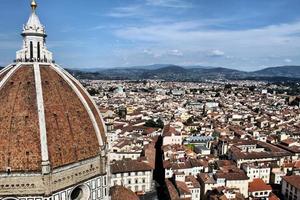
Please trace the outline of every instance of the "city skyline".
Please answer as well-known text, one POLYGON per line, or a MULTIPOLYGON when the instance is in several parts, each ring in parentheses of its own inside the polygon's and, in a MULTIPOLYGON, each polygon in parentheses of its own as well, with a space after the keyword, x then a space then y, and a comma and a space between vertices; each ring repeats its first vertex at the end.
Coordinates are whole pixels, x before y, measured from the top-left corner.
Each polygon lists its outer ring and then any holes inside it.
POLYGON ((265 66, 296 65, 299 58, 298 53, 300 30, 297 11, 298 4, 292 0, 288 2, 236 0, 150 0, 74 1, 67 0, 59 2, 55 0, 46 2, 36 0, 14 1, 2 0, 4 7, 0 24, 0 59, 4 64, 0 63, 0 199, 5 200, 213 200, 221 199, 236 200, 300 200, 300 66, 286 66, 257 70, 265 66), (171 63, 166 65, 150 65, 154 63, 171 63), (121 67, 136 66, 130 69, 121 67), (23 27, 15 24, 24 23, 23 27))
MULTIPOLYGON (((50 2, 44 1, 38 11, 41 21, 46 27, 48 48, 55 53, 55 60, 67 67, 74 68, 98 68, 124 67, 162 63, 185 65, 220 66, 248 71, 260 69, 266 67, 286 65, 298 65, 300 61, 299 51, 300 43, 300 17, 297 11, 300 5, 296 0, 283 1, 240 1, 232 0, 224 2, 216 1, 170 0, 100 1, 79 1, 75 3, 69 0, 62 2, 55 0, 50 2)), ((19 34, 28 14, 27 1, 12 1, 4 0, 1 5, 5 8, 0 14, 3 19, 0 23, 0 65, 4 66, 12 61, 15 57, 14 52, 19 49, 22 39, 19 34), (17 7, 21 9, 12 9, 17 7)))

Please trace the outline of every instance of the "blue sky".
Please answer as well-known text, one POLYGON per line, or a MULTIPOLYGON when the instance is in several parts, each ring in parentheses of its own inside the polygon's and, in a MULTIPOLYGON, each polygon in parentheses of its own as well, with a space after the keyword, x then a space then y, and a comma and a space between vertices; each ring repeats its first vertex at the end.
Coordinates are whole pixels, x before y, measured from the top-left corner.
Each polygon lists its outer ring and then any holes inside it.
MULTIPOLYGON (((244 70, 255 70, 270 66, 289 65, 300 65, 300 0, 294 0, 80 0, 38 0, 38 14, 48 33, 47 43, 48 47, 54 54, 55 60, 64 66, 72 68, 92 68, 97 67, 101 68, 135 66, 159 63, 169 63, 181 65, 187 65, 220 66, 244 70)), ((28 19, 30 12, 29 4, 31 0, 1 0, 0 25, 0 65, 5 65, 11 62, 15 57, 15 51, 21 48, 22 40, 20 34, 22 26, 28 19)))

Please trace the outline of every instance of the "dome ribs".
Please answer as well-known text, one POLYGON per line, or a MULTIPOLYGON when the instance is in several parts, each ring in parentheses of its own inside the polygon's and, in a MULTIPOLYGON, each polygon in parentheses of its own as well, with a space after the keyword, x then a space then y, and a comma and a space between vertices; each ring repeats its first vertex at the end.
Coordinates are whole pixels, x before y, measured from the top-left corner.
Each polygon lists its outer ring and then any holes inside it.
POLYGON ((0 71, 0 81, 4 78, 7 73, 14 67, 16 66, 12 64, 6 67, 1 70, 0 71))
MULTIPOLYGON (((7 171, 8 169, 12 172, 24 171, 40 171, 41 167, 40 166, 41 159, 40 152, 40 146, 38 122, 36 107, 36 99, 30 97, 35 95, 35 90, 33 68, 30 66, 21 66, 9 79, 0 91, 0 105, 4 105, 0 107, 0 121, 1 119, 0 128, 0 171, 7 171)), ((6 70, 5 74, 10 70, 6 70)))
MULTIPOLYGON (((54 76, 56 75, 51 72, 48 67, 41 67, 41 75, 43 80, 48 82, 47 87, 43 84, 43 93, 45 108, 46 125, 48 138, 48 147, 50 162, 54 168, 61 165, 65 165, 69 163, 75 162, 75 152, 67 147, 73 147, 73 138, 70 132, 65 116, 65 112, 67 108, 60 92, 62 81, 54 76), (57 149, 60 149, 62 156, 56 154, 58 153, 57 149), (53 115, 56 121, 54 124, 51 119, 53 115)), ((63 91, 65 96, 68 91, 63 91)))
POLYGON ((43 82, 43 92, 45 108, 46 122, 48 141, 48 146, 50 161, 53 168, 55 168, 77 162, 86 159, 97 156, 99 152, 99 146, 93 125, 85 108, 76 94, 66 81, 54 70, 47 66, 41 66, 41 74, 43 82))
POLYGON ((0 74, 0 80, 2 80, 9 71, 10 70, 7 70, 3 72, 0 74))
MULTIPOLYGON (((88 104, 93 114, 94 115, 100 130, 101 136, 102 141, 106 141, 106 132, 104 124, 104 122, 101 118, 100 112, 97 110, 96 106, 97 106, 96 104, 92 102, 91 97, 89 97, 87 93, 76 79, 69 74, 68 72, 63 69, 62 69, 64 72, 70 79, 79 91, 84 98, 85 100, 88 104)), ((105 142, 104 143, 105 145, 105 142)))
POLYGON ((93 103, 87 95, 79 85, 78 87, 78 84, 73 81, 73 82, 79 91, 81 92, 82 96, 83 96, 90 107, 96 119, 97 123, 97 124, 101 125, 99 127, 101 133, 102 141, 106 141, 105 130, 104 126, 102 125, 103 123, 97 111, 95 105, 94 107, 93 103))
MULTIPOLYGON (((79 83, 59 68, 55 68, 49 65, 39 65, 43 99, 44 103, 45 119, 49 159, 52 169, 54 169, 88 159, 93 158, 100 155, 100 147, 105 137, 105 129, 103 122, 95 105, 79 83)), ((3 83, 0 90, 0 131, 0 172, 42 172, 41 140, 37 97, 36 78, 35 67, 31 64, 26 65, 10 66, 0 72, 0 82, 3 83)))

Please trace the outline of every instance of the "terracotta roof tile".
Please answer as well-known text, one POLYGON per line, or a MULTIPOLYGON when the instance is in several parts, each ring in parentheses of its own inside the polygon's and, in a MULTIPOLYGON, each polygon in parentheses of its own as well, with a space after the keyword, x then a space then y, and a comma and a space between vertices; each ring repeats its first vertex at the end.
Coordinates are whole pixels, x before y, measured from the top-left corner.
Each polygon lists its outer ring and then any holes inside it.
POLYGON ((181 199, 179 197, 179 195, 175 187, 171 181, 167 179, 165 181, 167 188, 170 199, 171 200, 177 200, 181 199))
POLYGON ((114 186, 110 188, 110 192, 111 200, 139 200, 138 196, 135 193, 128 189, 122 186, 114 186))
POLYGON ((294 175, 290 176, 286 176, 282 177, 283 179, 284 180, 288 183, 293 186, 299 190, 300 190, 300 175, 294 175))
POLYGON ((266 184, 262 179, 254 179, 253 181, 249 183, 249 192, 263 191, 270 190, 272 191, 272 187, 271 186, 266 184))
POLYGON ((117 161, 111 165, 111 172, 114 174, 128 172, 137 172, 150 171, 154 169, 147 163, 143 162, 142 162, 135 160, 123 160, 121 161, 117 161))

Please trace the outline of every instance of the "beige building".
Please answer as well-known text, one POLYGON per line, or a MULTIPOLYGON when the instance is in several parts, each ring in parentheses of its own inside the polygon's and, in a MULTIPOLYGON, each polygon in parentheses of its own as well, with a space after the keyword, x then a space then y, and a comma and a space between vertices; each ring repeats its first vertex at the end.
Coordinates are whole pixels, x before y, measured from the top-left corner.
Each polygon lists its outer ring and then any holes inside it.
POLYGON ((262 179, 264 182, 268 184, 270 181, 271 168, 265 164, 263 162, 262 164, 252 163, 246 164, 248 163, 244 163, 242 166, 242 168, 245 172, 251 181, 258 178, 262 179))
POLYGON ((150 164, 146 162, 142 162, 135 160, 125 160, 121 161, 117 161, 111 165, 111 186, 117 186, 117 185, 126 187, 134 192, 141 193, 145 193, 149 192, 153 190, 153 169, 150 165, 150 164))
POLYGON ((225 171, 221 172, 221 171, 214 174, 204 173, 199 174, 198 177, 198 181, 200 182, 201 188, 201 199, 207 199, 208 192, 213 190, 215 188, 220 187, 224 187, 232 189, 238 189, 241 194, 246 198, 248 198, 248 187, 249 179, 244 172, 240 170, 235 170, 237 171, 225 171))
POLYGON ((169 124, 167 126, 166 124, 163 130, 162 137, 163 135, 163 143, 164 147, 166 145, 181 145, 182 143, 182 139, 183 141, 181 133, 178 131, 173 127, 169 124))

